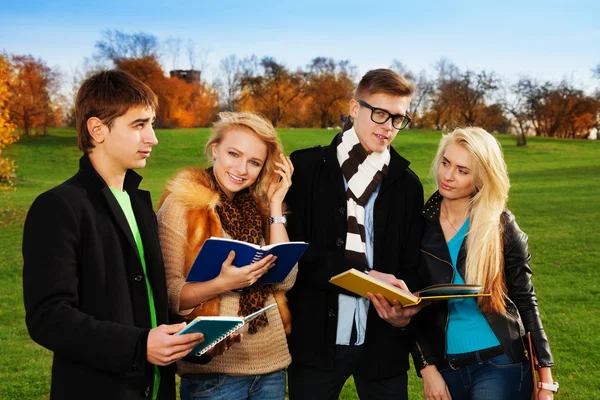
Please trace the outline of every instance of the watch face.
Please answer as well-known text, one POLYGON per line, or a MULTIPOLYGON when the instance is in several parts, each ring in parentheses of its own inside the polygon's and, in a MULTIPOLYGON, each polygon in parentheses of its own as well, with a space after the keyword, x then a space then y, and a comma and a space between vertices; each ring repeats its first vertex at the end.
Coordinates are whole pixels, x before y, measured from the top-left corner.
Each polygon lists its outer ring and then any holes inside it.
POLYGON ((559 389, 559 385, 558 382, 555 382, 551 384, 550 383, 542 382, 538 382, 538 388, 548 390, 556 393, 559 389))

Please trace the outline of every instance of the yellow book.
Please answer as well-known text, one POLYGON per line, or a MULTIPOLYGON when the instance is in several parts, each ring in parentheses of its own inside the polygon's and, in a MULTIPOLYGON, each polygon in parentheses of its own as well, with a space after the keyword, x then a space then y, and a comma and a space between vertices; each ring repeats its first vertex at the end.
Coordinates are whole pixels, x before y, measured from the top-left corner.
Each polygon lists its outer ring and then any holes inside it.
POLYGON ((355 269, 351 269, 342 273, 332 277, 329 282, 361 296, 367 297, 367 292, 374 294, 378 293, 382 295, 389 301, 398 300, 402 306, 407 307, 418 305, 422 300, 445 300, 461 298, 489 296, 489 294, 480 293, 482 289, 480 285, 464 284, 443 284, 430 286, 419 291, 416 295, 359 271, 355 269))

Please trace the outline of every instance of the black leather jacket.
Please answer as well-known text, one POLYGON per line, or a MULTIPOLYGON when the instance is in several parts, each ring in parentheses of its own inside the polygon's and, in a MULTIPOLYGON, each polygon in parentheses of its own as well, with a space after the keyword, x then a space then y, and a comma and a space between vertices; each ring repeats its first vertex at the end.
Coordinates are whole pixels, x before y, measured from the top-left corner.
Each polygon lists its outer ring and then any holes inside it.
MULTIPOLYGON (((530 256, 527 244, 527 235, 520 230, 512 213, 506 209, 502 216, 502 222, 504 226, 504 267, 508 298, 506 299, 507 311, 503 313, 483 313, 507 355, 515 362, 523 361, 528 358, 525 333, 531 332, 534 347, 540 366, 549 367, 554 365, 547 338, 538 311, 537 300, 531 280, 530 256)), ((424 206, 425 228, 421 248, 420 278, 423 286, 452 282, 454 273, 448 248, 439 222, 440 206, 443 197, 436 191, 424 206)), ((412 352, 417 372, 431 363, 441 369, 446 353, 446 330, 448 322, 448 307, 446 301, 439 301, 423 309, 414 319, 415 339, 412 352)), ((457 269, 464 279, 466 255, 465 242, 460 249, 457 261, 457 269)))

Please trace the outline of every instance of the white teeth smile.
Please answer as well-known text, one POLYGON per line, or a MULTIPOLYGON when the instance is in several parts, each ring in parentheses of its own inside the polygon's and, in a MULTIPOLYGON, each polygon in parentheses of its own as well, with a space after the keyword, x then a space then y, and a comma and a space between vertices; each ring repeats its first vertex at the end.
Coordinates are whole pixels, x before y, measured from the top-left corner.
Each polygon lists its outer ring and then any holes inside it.
POLYGON ((388 138, 382 135, 375 134, 378 138, 382 140, 386 140, 388 138))
POLYGON ((243 179, 229 173, 229 176, 233 179, 240 182, 244 180, 243 179))

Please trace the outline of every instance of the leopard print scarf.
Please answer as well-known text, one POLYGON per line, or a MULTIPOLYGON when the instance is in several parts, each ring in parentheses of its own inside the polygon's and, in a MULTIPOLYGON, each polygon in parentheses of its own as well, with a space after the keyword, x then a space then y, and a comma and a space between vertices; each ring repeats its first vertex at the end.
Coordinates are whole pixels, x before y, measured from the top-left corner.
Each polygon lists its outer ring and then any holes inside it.
MULTIPOLYGON (((235 194, 231 201, 219 186, 214 175, 213 168, 209 167, 206 171, 213 180, 215 186, 219 188, 220 198, 220 205, 216 207, 223 229, 228 234, 235 240, 243 241, 255 244, 260 244, 263 239, 263 218, 253 196, 247 188, 235 194)), ((273 289, 271 285, 258 285, 243 291, 240 296, 238 314, 240 316, 245 316, 250 314, 263 308, 269 295, 273 293, 273 289)), ((247 331, 251 334, 257 333, 258 329, 268 325, 268 319, 265 312, 258 317, 250 322, 247 331)))

